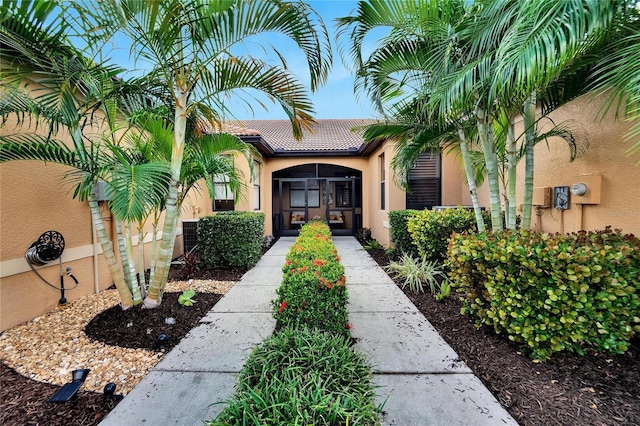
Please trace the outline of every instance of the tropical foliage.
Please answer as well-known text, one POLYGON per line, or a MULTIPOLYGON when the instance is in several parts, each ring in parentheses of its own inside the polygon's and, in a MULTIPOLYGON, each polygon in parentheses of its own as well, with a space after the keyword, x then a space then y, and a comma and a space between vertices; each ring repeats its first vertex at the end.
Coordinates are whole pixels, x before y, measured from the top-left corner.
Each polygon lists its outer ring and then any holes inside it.
POLYGON ((211 192, 215 175, 225 176, 237 190, 242 180, 229 155, 242 155, 249 159, 254 154, 234 137, 219 133, 222 120, 226 117, 225 99, 230 93, 250 88, 266 94, 288 113, 296 137, 312 122, 313 109, 303 83, 288 70, 284 57, 274 46, 262 46, 283 62, 276 66, 254 58, 247 50, 246 39, 264 32, 277 32, 293 40, 306 59, 313 91, 325 81, 332 60, 325 25, 310 7, 303 3, 234 1, 222 2, 165 0, 150 2, 120 0, 64 2, 4 0, 0 7, 3 78, 2 117, 17 116, 20 127, 16 134, 2 133, 0 160, 42 160, 63 163, 75 171, 68 175, 76 181, 75 197, 88 201, 105 257, 125 309, 143 300, 150 309, 161 302, 176 237, 179 210, 187 192, 204 179, 211 192), (147 287, 134 267, 133 232, 143 241, 142 229, 149 219, 155 227, 163 219, 161 244, 153 246, 151 280, 147 287), (108 238, 92 189, 96 181, 105 180, 111 193, 110 207, 118 220, 118 250, 122 263, 117 262, 112 242, 108 238), (105 46, 114 40, 130 45, 132 61, 145 67, 138 77, 123 79, 121 70, 104 60, 105 46), (62 131, 70 133, 74 147, 67 147, 61 138, 62 131), (32 118, 40 127, 26 128, 32 118), (36 130, 46 125, 44 136, 36 130))
MULTIPOLYGON (((542 115, 583 93, 588 86, 586 82, 598 67, 596 61, 611 41, 623 37, 624 31, 615 30, 619 27, 637 27, 635 1, 560 0, 551 2, 482 0, 471 2, 460 0, 415 1, 411 0, 362 0, 353 15, 339 19, 344 59, 357 73, 356 90, 364 92, 378 109, 387 116, 387 121, 369 127, 365 135, 366 139, 393 138, 398 140, 393 166, 399 179, 404 180, 421 152, 454 146, 461 152, 479 229, 484 229, 476 193, 476 175, 473 170, 473 150, 477 147, 488 179, 492 230, 503 229, 502 210, 507 212, 506 223, 509 228, 515 228, 516 164, 525 157, 524 202, 522 224, 526 229, 530 226, 533 183, 533 148, 538 141, 558 135, 570 143, 575 154, 580 150, 579 141, 565 123, 545 135, 536 119, 536 104, 542 104, 542 115), (382 28, 388 30, 370 54, 365 54, 365 37, 382 28), (514 124, 517 114, 524 118, 523 135, 516 135, 514 124), (503 182, 501 195, 500 174, 503 182)), ((621 81, 615 83, 614 72, 602 76, 602 85, 614 83, 623 88, 621 81)), ((637 113, 632 95, 627 111, 637 113)), ((634 36, 626 36, 622 46, 630 46, 634 36)))

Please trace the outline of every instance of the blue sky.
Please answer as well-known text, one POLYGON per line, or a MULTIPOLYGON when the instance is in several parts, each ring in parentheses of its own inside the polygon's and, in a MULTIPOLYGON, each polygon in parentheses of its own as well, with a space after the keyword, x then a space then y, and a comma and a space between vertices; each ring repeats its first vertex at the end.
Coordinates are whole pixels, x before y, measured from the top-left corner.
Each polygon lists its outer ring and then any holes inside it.
MULTIPOLYGON (((311 94, 316 113, 316 118, 369 118, 375 115, 370 104, 365 96, 360 96, 357 100, 354 91, 354 80, 353 73, 345 68, 340 57, 335 41, 336 30, 334 18, 346 16, 357 6, 357 1, 349 0, 318 0, 316 1, 306 1, 321 15, 330 34, 333 50, 333 66, 327 83, 315 93, 311 94)), ((236 118, 241 120, 252 119, 287 119, 286 115, 280 106, 270 102, 264 97, 259 97, 269 109, 267 110, 259 106, 250 111, 239 104, 231 108, 236 118)), ((309 80, 303 57, 292 44, 288 44, 288 40, 279 40, 284 45, 277 44, 278 48, 282 49, 283 53, 293 55, 293 60, 288 61, 289 66, 305 83, 309 88, 309 80)), ((273 37, 267 36, 267 40, 272 41, 273 37)))
MULTIPOLYGON (((371 118, 376 116, 366 96, 357 97, 354 91, 354 75, 343 64, 335 42, 336 29, 334 19, 340 17, 347 16, 357 7, 357 0, 316 0, 308 2, 321 16, 329 32, 333 49, 333 66, 326 84, 315 93, 310 93, 316 113, 315 118, 325 119, 330 118, 371 118)), ((275 55, 265 56, 266 50, 259 45, 273 45, 285 56, 288 68, 301 79, 310 92, 310 81, 304 55, 290 39, 276 34, 260 34, 252 37, 244 43, 253 55, 271 63, 278 64, 279 60, 275 55)), ((237 94, 250 103, 253 107, 247 108, 246 103, 232 100, 225 100, 226 106, 234 115, 226 119, 244 120, 259 119, 288 119, 281 106, 272 102, 265 96, 251 90, 250 95, 256 95, 257 100, 267 108, 261 106, 249 96, 237 94)), ((129 57, 128 43, 117 37, 103 53, 119 64, 130 70, 126 76, 140 74, 144 67, 141 63, 134 65, 129 57)), ((365 51, 371 52, 376 37, 374 35, 365 39, 365 51)))

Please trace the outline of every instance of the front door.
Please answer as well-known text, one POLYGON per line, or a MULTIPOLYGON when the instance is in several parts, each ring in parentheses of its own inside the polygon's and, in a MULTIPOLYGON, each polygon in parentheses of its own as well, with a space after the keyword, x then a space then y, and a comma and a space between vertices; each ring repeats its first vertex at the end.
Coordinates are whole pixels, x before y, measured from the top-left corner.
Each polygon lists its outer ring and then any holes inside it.
POLYGON ((297 235, 300 228, 310 220, 325 220, 329 225, 334 235, 354 235, 358 225, 358 216, 356 212, 356 180, 354 176, 345 178, 284 178, 274 180, 274 212, 273 223, 274 235, 297 235))

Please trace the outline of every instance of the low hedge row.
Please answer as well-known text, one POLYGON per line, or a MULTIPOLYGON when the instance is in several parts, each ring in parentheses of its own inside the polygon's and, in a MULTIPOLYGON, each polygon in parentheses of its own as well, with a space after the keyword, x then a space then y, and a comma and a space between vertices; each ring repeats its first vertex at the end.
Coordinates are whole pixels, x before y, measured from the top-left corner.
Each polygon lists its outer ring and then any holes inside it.
POLYGON ((259 260, 262 254, 265 215, 262 213, 233 211, 231 212, 220 212, 214 215, 203 217, 198 221, 197 234, 197 251, 199 260, 206 265, 213 266, 224 266, 249 268, 254 266, 259 260))
POLYGON ((465 293, 463 313, 474 314, 478 326, 484 324, 493 326, 496 332, 505 334, 512 340, 527 345, 533 358, 546 360, 555 352, 563 350, 582 353, 587 349, 620 353, 627 351, 631 339, 640 328, 640 239, 608 229, 604 231, 564 235, 552 235, 527 231, 469 235, 453 235, 449 244, 447 265, 450 269, 451 284, 465 293))
POLYGON ((345 283, 344 270, 332 241, 329 227, 321 222, 312 222, 301 229, 300 235, 288 253, 283 270, 284 275, 282 283, 276 292, 278 297, 274 302, 274 317, 278 320, 277 329, 289 326, 296 328, 307 327, 345 336, 349 336, 348 323, 348 314, 346 306, 348 299, 345 283))
POLYGON ((278 321, 275 334, 256 347, 242 369, 236 393, 228 406, 210 425, 343 425, 347 424, 380 425, 379 414, 382 407, 375 407, 375 388, 373 384, 371 369, 363 354, 354 351, 351 346, 347 313, 347 296, 344 273, 337 251, 331 240, 329 227, 323 222, 310 222, 301 229, 299 236, 287 255, 282 284, 277 291, 278 297, 274 302, 274 316, 278 321))
POLYGON ((432 210, 425 210, 417 212, 409 217, 407 223, 407 227, 411 237, 412 243, 416 248, 419 256, 426 257, 427 260, 439 262, 444 261, 447 255, 448 238, 454 233, 476 232, 477 228, 475 216, 473 210, 466 209, 459 207, 455 209, 448 209, 440 211, 432 210))
POLYGON ((418 257, 418 252, 416 247, 413 243, 411 235, 408 228, 408 219, 420 212, 417 210, 408 209, 406 210, 397 210, 388 212, 389 220, 391 241, 394 243, 397 250, 402 253, 407 253, 414 257, 418 257))

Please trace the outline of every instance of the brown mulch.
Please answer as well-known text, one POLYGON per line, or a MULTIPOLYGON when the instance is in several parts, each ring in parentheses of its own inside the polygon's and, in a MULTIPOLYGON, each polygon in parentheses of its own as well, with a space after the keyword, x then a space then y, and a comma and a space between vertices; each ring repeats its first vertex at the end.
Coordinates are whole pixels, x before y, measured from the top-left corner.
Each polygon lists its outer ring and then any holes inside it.
MULTIPOLYGON (((138 307, 123 311, 117 306, 107 309, 93 318, 86 327, 85 331, 89 339, 123 347, 157 350, 156 341, 159 334, 167 334, 169 339, 163 350, 167 351, 181 340, 217 302, 221 298, 220 294, 199 292, 193 297, 196 302, 193 306, 186 308, 177 303, 178 293, 166 292, 158 309, 143 310, 138 307), (175 318, 176 324, 166 325, 165 318, 175 318)), ((49 403, 48 399, 61 387, 54 385, 32 380, 16 372, 0 362, 0 425, 36 425, 85 426, 98 424, 103 418, 117 403, 104 401, 103 394, 83 390, 79 391, 77 400, 66 403, 49 403)), ((244 273, 244 269, 201 269, 194 278, 221 281, 239 281, 244 273)), ((169 281, 176 281, 184 278, 180 265, 171 269, 169 281)))
MULTIPOLYGON (((460 314, 461 303, 458 295, 452 293, 451 298, 438 303, 430 293, 414 294, 406 288, 405 293, 462 359, 517 421, 523 426, 608 425, 640 425, 640 339, 635 340, 630 350, 625 355, 613 355, 606 353, 590 353, 584 356, 567 353, 557 353, 547 363, 537 363, 526 357, 524 350, 506 338, 499 336, 490 328, 476 328, 471 317, 460 314)), ((381 265, 387 265, 389 260, 384 250, 371 250, 370 254, 381 265)))
MULTIPOLYGON (((519 423, 524 426, 585 425, 640 425, 640 342, 636 340, 626 355, 592 354, 581 356, 570 354, 556 354, 548 363, 536 363, 526 357, 521 348, 489 329, 476 329, 470 317, 460 315, 460 303, 455 295, 443 302, 436 302, 431 295, 405 292, 443 337, 519 423)), ((45 401, 60 387, 31 380, 0 364, 0 425, 96 425, 113 407, 115 403, 104 403, 102 394, 80 390, 76 403, 54 404, 45 401)), ((124 345, 134 339, 120 324, 122 315, 150 315, 156 318, 134 318, 126 323, 145 324, 137 331, 139 344, 147 348, 155 343, 155 337, 162 332, 167 333, 165 318, 172 317, 179 323, 186 323, 195 309, 172 310, 177 296, 166 296, 158 309, 140 312, 116 310, 118 322, 109 319, 109 309, 95 317, 90 326, 96 326, 94 331, 87 330, 91 338, 109 340, 124 345), (104 329, 102 334, 96 324, 100 321, 113 324, 111 330, 104 329)), ((245 270, 199 270, 194 278, 238 281, 245 270)), ((385 250, 373 250, 369 253, 383 266, 389 261, 385 250)), ((197 293, 195 307, 203 307, 208 295, 197 293)), ((179 268, 173 268, 171 279, 179 280, 184 279, 179 268)), ((169 345, 179 342, 181 337, 173 330, 169 345)))

